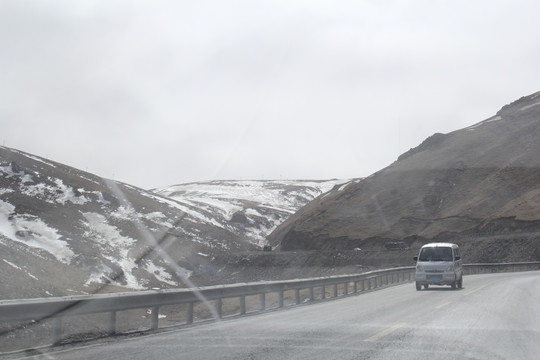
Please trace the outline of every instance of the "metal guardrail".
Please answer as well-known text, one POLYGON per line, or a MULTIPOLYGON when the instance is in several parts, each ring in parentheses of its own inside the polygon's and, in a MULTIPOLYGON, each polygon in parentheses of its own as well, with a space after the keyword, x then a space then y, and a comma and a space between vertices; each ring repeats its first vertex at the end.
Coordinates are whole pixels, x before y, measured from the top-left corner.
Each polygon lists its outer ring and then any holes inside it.
POLYGON ((303 290, 308 292, 308 302, 344 296, 388 286, 394 284, 411 281, 414 277, 414 266, 373 271, 361 274, 281 281, 271 281, 203 287, 192 289, 177 289, 155 290, 126 293, 100 294, 81 296, 73 296, 0 301, 0 324, 11 322, 15 323, 25 321, 35 323, 52 320, 52 345, 62 342, 62 325, 64 318, 88 314, 109 313, 106 329, 109 335, 116 335, 117 312, 134 309, 151 309, 149 330, 157 330, 159 326, 159 308, 168 305, 186 304, 185 325, 194 323, 194 305, 204 300, 213 301, 213 318, 223 318, 222 304, 224 299, 237 298, 239 302, 239 312, 231 316, 240 316, 248 314, 246 303, 246 296, 259 296, 259 308, 251 313, 261 312, 269 309, 266 304, 266 296, 271 293, 278 293, 278 308, 285 308, 284 293, 292 290, 294 294, 294 306, 303 303, 299 293, 303 290), (316 299, 314 290, 318 288, 323 289, 316 299))
POLYGON ((464 271, 464 275, 484 274, 488 273, 505 272, 514 272, 536 270, 540 270, 540 262, 516 262, 514 263, 489 263, 467 264, 463 264, 464 271))
MULTIPOLYGON (((194 324, 194 305, 202 300, 215 301, 214 310, 214 318, 223 318, 223 299, 237 298, 239 302, 239 312, 231 316, 247 315, 246 296, 259 296, 260 305, 259 309, 249 314, 268 310, 265 299, 269 293, 277 293, 278 299, 277 309, 285 307, 284 296, 285 291, 294 291, 294 306, 302 303, 300 295, 301 290, 308 292, 307 303, 355 294, 414 280, 415 266, 379 270, 359 274, 295 280, 260 282, 202 287, 194 289, 178 289, 156 290, 127 293, 99 294, 94 295, 0 301, 0 324, 27 322, 37 323, 52 320, 52 345, 62 342, 62 322, 67 317, 108 312, 107 335, 117 334, 117 312, 135 309, 151 309, 149 330, 153 331, 159 329, 159 310, 161 306, 182 304, 186 305, 185 324, 194 324), (315 291, 317 287, 321 290, 316 298, 315 291)), ((540 262, 489 264, 464 264, 464 275, 497 272, 508 272, 540 269, 540 262)))

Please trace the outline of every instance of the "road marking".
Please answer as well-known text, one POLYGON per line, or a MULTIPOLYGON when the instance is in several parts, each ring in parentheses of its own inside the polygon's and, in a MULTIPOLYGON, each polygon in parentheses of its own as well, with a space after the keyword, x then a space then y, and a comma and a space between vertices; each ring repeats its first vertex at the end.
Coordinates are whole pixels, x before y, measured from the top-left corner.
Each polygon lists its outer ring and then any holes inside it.
POLYGON ((364 339, 364 341, 369 342, 373 342, 378 340, 383 337, 388 335, 402 327, 403 327, 407 324, 405 323, 398 323, 398 324, 379 333, 366 339, 364 339))
POLYGON ((480 287, 469 292, 464 294, 464 296, 467 296, 472 294, 490 285, 494 283, 496 281, 491 281, 493 282, 490 282, 480 287))
POLYGON ((442 304, 441 304, 435 307, 436 309, 440 309, 452 303, 453 302, 447 302, 442 304))

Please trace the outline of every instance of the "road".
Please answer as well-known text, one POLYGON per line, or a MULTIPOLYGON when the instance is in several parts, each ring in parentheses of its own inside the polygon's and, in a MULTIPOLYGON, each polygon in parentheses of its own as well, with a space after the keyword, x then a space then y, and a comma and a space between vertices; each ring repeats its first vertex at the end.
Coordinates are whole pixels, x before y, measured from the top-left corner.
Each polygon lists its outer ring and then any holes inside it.
POLYGON ((74 348, 56 350, 27 359, 264 359, 431 359, 537 359, 540 355, 540 272, 464 276, 464 289, 451 291, 448 286, 416 292, 413 282, 357 296, 253 316, 230 320, 141 337, 111 341, 74 348))

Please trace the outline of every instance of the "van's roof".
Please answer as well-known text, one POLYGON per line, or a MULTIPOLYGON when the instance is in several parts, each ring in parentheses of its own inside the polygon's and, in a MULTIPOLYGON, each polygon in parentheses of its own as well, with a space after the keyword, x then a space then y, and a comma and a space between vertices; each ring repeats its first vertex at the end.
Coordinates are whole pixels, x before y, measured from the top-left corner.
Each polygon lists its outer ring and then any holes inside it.
POLYGON ((422 248, 427 247, 447 247, 458 248, 458 245, 451 243, 444 243, 440 242, 442 243, 431 243, 423 245, 422 248))

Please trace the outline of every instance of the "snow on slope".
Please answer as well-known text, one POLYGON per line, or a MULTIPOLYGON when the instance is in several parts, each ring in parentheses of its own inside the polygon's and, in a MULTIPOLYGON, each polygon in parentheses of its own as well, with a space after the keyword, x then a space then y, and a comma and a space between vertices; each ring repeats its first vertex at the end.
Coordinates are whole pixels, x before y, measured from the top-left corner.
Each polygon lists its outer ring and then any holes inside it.
POLYGON ((2 298, 17 298, 66 294, 66 288, 81 293, 97 291, 107 283, 131 289, 144 289, 158 287, 183 286, 192 273, 211 258, 198 254, 219 254, 254 249, 253 245, 246 243, 230 232, 212 223, 212 214, 207 214, 205 222, 184 212, 176 201, 128 185, 105 180, 93 175, 58 163, 54 163, 26 153, 0 146, 0 250, 4 261, 0 261, 0 293, 2 298), (156 243, 167 251, 160 255, 156 243), (166 261, 164 254, 170 256, 166 261))
POLYGON ((71 293, 93 293, 108 284, 134 289, 181 287, 193 278, 209 283, 215 278, 214 256, 250 251, 267 244, 266 237, 278 225, 310 201, 337 185, 346 186, 345 181, 216 181, 186 184, 153 191, 148 191, 124 184, 110 181, 76 169, 16 150, 0 146, 0 250, 4 261, 0 261, 0 278, 5 279, 0 287, 3 298, 15 298, 56 295, 71 293))
POLYGON ((348 182, 343 180, 310 181, 304 180, 274 181, 227 181, 223 180, 184 184, 153 190, 156 194, 173 199, 183 211, 202 221, 207 221, 224 229, 228 230, 252 243, 262 246, 266 244, 266 236, 287 218, 316 197, 332 189, 336 185, 348 182))

